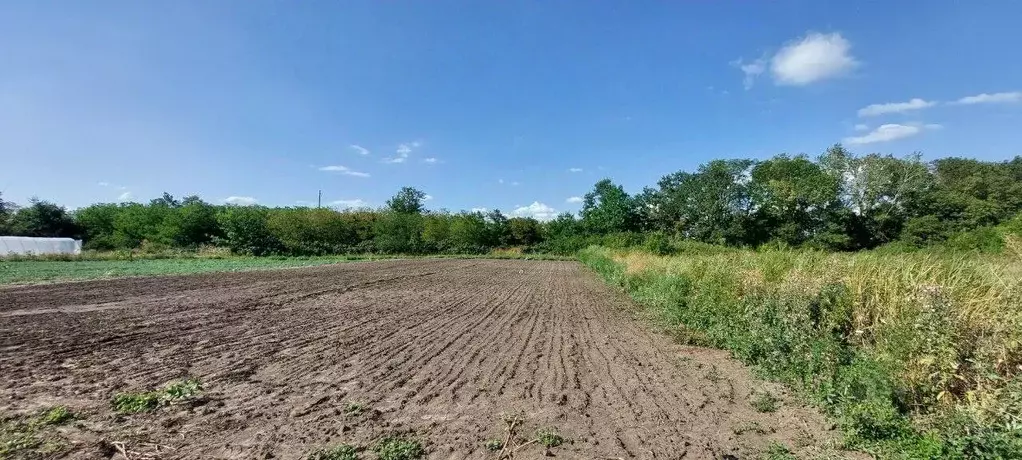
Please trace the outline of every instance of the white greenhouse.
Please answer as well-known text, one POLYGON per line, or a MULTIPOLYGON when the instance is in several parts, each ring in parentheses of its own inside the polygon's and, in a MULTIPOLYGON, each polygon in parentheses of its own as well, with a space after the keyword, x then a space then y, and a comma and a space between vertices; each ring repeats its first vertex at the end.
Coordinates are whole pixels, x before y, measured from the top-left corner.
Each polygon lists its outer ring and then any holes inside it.
POLYGON ((36 255, 59 254, 81 254, 82 241, 69 238, 46 238, 28 237, 0 236, 0 257, 11 255, 36 255))

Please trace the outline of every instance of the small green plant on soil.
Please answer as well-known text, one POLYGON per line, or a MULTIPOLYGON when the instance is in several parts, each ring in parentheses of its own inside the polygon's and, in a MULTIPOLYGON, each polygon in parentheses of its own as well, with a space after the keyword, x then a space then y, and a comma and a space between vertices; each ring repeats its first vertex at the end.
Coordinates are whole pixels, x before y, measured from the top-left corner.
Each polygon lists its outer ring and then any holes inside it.
POLYGON ((769 392, 764 391, 753 396, 751 403, 754 409, 762 413, 772 413, 779 409, 779 400, 769 392))
POLYGON ((776 442, 772 442, 766 451, 763 456, 763 460, 797 460, 797 457, 784 445, 776 442))
POLYGON ((350 401, 345 404, 343 411, 345 415, 350 416, 358 416, 365 412, 366 408, 364 404, 354 401, 350 401))
POLYGON ((487 450, 495 452, 501 450, 504 446, 503 441, 498 439, 491 439, 484 442, 484 446, 487 450))
POLYGON ((536 438, 539 444, 547 448, 552 448, 557 447, 563 444, 564 438, 555 431, 548 428, 542 428, 536 431, 536 438))
POLYGON ((62 425, 74 420, 76 416, 66 406, 55 406, 33 416, 25 417, 6 417, 0 418, 0 458, 34 458, 35 454, 43 455, 59 452, 64 444, 58 439, 47 438, 43 432, 46 427, 62 425))
POLYGON ((313 452, 306 457, 306 460, 358 460, 359 456, 356 447, 346 444, 341 444, 331 448, 320 449, 313 452))
POLYGON ((738 425, 732 431, 737 435, 741 435, 745 433, 751 432, 760 435, 768 434, 771 431, 769 431, 756 421, 749 421, 738 425))
POLYGON ((192 399, 198 395, 202 390, 201 382, 195 378, 190 378, 185 380, 171 383, 161 390, 145 392, 124 392, 116 394, 112 399, 111 403, 115 412, 123 414, 131 414, 151 411, 163 406, 192 399))
POLYGON ((380 440, 373 448, 380 460, 414 460, 422 458, 425 455, 425 451, 418 440, 397 436, 389 436, 380 440))

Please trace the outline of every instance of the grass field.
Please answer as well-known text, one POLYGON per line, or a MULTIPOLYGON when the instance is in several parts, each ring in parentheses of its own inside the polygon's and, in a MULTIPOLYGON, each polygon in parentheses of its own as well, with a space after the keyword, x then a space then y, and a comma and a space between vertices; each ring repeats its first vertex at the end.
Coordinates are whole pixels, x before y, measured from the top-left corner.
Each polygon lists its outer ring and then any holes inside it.
MULTIPOLYGON (((218 254, 214 257, 205 257, 200 254, 181 252, 153 255, 156 257, 138 256, 129 260, 120 253, 90 253, 80 257, 57 257, 30 259, 0 259, 0 285, 113 278, 131 276, 146 276, 240 271, 314 266, 357 261, 382 260, 400 258, 417 258, 416 256, 386 255, 348 255, 305 257, 243 257, 218 254)), ((477 255, 436 255, 427 258, 558 260, 573 260, 573 258, 539 254, 525 254, 509 251, 495 251, 489 254, 477 255)))
POLYGON ((193 258, 119 260, 76 260, 66 261, 36 260, 4 261, 0 258, 0 284, 16 284, 55 281, 81 280, 135 276, 221 272, 312 266, 346 262, 356 260, 367 260, 363 258, 340 256, 336 257, 292 258, 235 258, 215 259, 193 258))
POLYGON ((843 427, 850 445, 874 451, 885 458, 1022 458, 1022 303, 1022 259, 1013 254, 993 255, 941 253, 828 253, 803 250, 704 250, 663 257, 641 252, 617 251, 594 247, 582 252, 580 259, 655 313, 668 329, 684 341, 723 348, 772 377, 792 385, 832 414, 843 427))

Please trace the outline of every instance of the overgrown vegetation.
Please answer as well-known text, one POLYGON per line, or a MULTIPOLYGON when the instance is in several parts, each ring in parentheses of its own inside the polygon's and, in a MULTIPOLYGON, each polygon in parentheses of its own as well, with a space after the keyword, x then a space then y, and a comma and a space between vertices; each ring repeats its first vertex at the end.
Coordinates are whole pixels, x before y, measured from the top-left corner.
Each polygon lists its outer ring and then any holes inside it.
POLYGON ((193 377, 184 380, 171 383, 159 390, 143 392, 124 392, 116 394, 111 400, 111 404, 114 411, 123 414, 131 414, 151 411, 163 406, 185 401, 195 398, 202 390, 201 382, 193 377))
POLYGON ((42 458, 58 452, 63 448, 63 444, 59 437, 50 436, 45 433, 47 427, 63 425, 72 421, 77 417, 65 406, 55 406, 34 415, 18 417, 0 417, 0 458, 42 458))
POLYGON ((643 251, 619 251, 595 247, 582 251, 580 258, 612 283, 621 286, 639 302, 655 311, 668 327, 695 331, 706 344, 731 350, 733 355, 803 392, 838 420, 851 446, 894 458, 1022 458, 1022 309, 1022 258, 1015 254, 952 253, 948 251, 894 252, 890 250, 844 253, 776 248, 759 250, 695 248, 676 256, 659 256, 643 251))
MULTIPOLYGON (((669 242, 675 239, 729 246, 785 245, 844 251, 867 249, 893 244, 913 248, 942 244, 952 248, 996 252, 1005 246, 997 226, 1006 224, 1022 210, 1022 156, 1006 162, 989 162, 960 158, 945 158, 926 163, 917 154, 902 158, 878 154, 855 156, 837 144, 814 161, 806 156, 779 155, 765 160, 714 160, 693 171, 680 171, 665 176, 655 185, 632 197, 611 180, 600 180, 584 198, 579 216, 565 213, 545 224, 526 216, 509 217, 497 210, 484 213, 425 210, 423 192, 406 186, 380 209, 333 210, 302 207, 277 208, 209 204, 195 195, 179 199, 167 194, 146 203, 97 204, 70 212, 52 203, 36 200, 23 208, 0 200, 0 235, 83 237, 87 250, 123 250, 156 253, 172 248, 220 247, 240 255, 421 254, 482 254, 495 248, 518 247, 530 252, 571 254, 592 244, 614 247, 644 246, 659 254, 675 250, 669 242)), ((1018 218, 1013 225, 1022 228, 1018 218)))

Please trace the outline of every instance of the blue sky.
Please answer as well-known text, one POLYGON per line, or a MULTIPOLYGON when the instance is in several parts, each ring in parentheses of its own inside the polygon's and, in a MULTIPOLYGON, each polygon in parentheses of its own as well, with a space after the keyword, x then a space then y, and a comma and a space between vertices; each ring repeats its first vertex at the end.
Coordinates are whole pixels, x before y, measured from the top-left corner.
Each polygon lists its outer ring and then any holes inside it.
POLYGON ((6 1, 0 3, 0 189, 6 199, 24 203, 33 195, 73 207, 129 199, 145 201, 165 191, 177 195, 198 194, 210 201, 290 205, 314 201, 320 188, 327 204, 379 206, 404 184, 429 192, 429 208, 486 208, 543 218, 580 207, 568 198, 581 196, 601 177, 610 177, 634 194, 667 173, 723 157, 765 158, 782 152, 816 155, 841 140, 854 152, 923 153, 929 158, 954 155, 1001 161, 1022 153, 1022 61, 1020 57, 1022 2, 904 1, 887 2, 749 1, 734 2, 224 1, 6 1))

